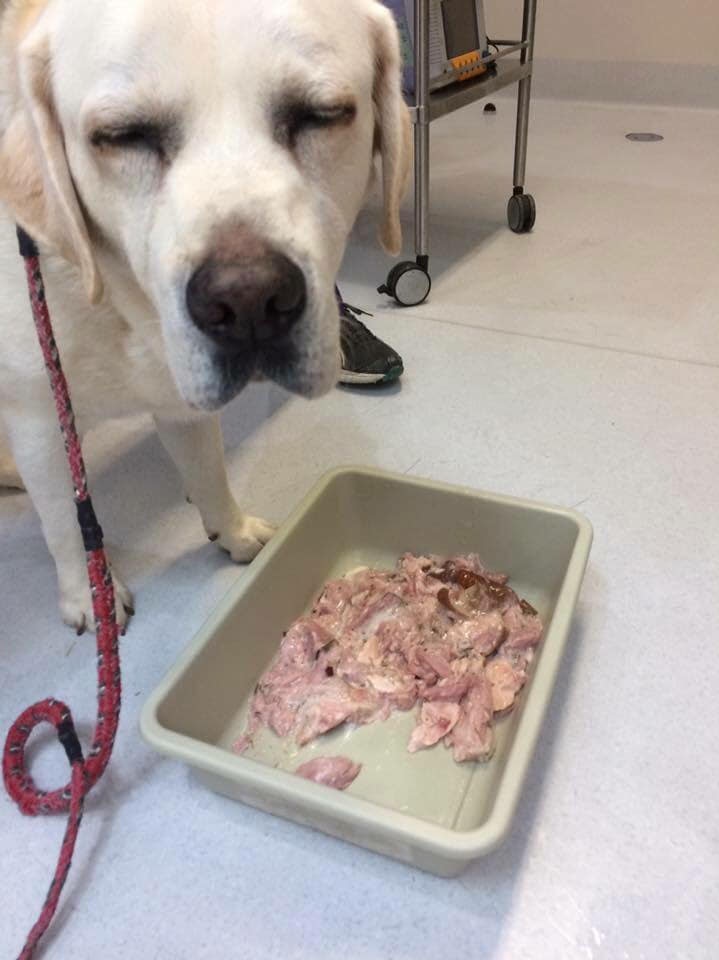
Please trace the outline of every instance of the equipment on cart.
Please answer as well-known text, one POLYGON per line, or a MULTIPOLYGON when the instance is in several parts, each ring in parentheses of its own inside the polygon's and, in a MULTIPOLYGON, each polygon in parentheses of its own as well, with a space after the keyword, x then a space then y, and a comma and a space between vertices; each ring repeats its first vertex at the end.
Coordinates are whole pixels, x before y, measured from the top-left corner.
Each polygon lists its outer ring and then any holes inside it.
MULTIPOLYGON (((455 82, 460 82, 485 73, 488 68, 481 58, 489 54, 484 14, 483 0, 429 0, 429 60, 430 90, 436 90, 455 82)), ((384 0, 385 4, 394 12, 402 42, 405 93, 410 94, 415 91, 415 66, 416 36, 414 27, 415 13, 415 0, 384 0)))
POLYGON ((512 195, 507 204, 507 220, 511 231, 520 234, 532 231, 536 215, 535 200, 524 189, 537 0, 524 0, 521 40, 487 39, 481 0, 384 0, 385 5, 394 11, 402 37, 405 62, 406 97, 414 126, 414 190, 415 259, 395 263, 378 292, 392 296, 401 306, 417 306, 426 299, 430 291, 428 219, 430 183, 430 123, 513 84, 518 84, 517 112, 512 195), (475 56, 462 67, 462 57, 475 56))

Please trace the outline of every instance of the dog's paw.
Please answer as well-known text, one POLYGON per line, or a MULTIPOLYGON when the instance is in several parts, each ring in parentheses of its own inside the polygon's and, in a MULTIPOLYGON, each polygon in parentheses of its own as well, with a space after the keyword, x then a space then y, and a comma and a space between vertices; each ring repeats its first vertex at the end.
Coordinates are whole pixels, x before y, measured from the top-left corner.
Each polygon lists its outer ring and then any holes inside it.
POLYGON ((0 487, 21 490, 25 489, 23 482, 12 459, 8 456, 0 454, 0 487))
POLYGON ((236 520, 227 528, 215 534, 208 534, 210 539, 217 543, 217 545, 229 553, 233 561, 240 563, 246 563, 252 560, 275 533, 275 528, 260 518, 247 515, 240 514, 236 520))
MULTIPOLYGON (((73 590, 61 590, 60 603, 60 609, 63 621, 80 635, 86 631, 95 632, 96 626, 89 587, 86 582, 81 589, 73 590)), ((120 629, 124 632, 130 618, 134 613, 134 602, 132 594, 113 571, 112 576, 115 595, 116 620, 120 629)))

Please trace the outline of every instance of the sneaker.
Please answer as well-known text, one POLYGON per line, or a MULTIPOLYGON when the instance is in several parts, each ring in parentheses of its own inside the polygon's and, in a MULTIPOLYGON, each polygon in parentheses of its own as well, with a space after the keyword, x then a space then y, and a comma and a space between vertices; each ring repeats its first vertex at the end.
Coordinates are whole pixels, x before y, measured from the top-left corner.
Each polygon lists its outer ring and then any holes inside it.
POLYGON ((341 364, 340 383, 352 385, 370 385, 396 381, 404 372, 403 359, 390 347, 371 332, 360 319, 358 315, 371 316, 366 313, 343 302, 338 293, 338 301, 340 313, 340 338, 341 364))

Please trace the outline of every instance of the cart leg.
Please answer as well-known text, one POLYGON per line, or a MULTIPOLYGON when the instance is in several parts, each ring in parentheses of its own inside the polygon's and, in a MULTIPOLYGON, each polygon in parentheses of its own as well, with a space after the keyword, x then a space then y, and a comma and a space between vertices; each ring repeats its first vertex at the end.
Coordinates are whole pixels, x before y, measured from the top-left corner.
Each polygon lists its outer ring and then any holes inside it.
POLYGON ((427 271, 429 251, 428 224, 429 210, 429 166, 430 160, 429 99, 430 53, 429 30, 429 0, 416 0, 415 5, 415 122, 414 142, 415 148, 415 251, 417 264, 427 271))
MULTIPOLYGON (((517 116, 513 183, 515 195, 522 194, 525 182, 529 116, 531 92, 531 72, 519 82, 518 89, 517 116)), ((522 32, 522 42, 528 45, 521 50, 520 63, 532 65, 536 18, 536 12, 537 0, 524 0, 522 32)))
POLYGON ((519 82, 518 89, 517 113, 513 181, 513 192, 507 207, 507 216, 510 229, 516 233, 529 233, 535 224, 536 210, 534 198, 524 192, 525 182, 529 117, 531 93, 531 73, 536 17, 537 0, 524 0, 522 41, 528 45, 521 50, 520 63, 529 65, 529 73, 519 82))
POLYGON ((531 75, 519 81, 514 163, 513 185, 515 194, 522 194, 525 183, 528 133, 531 86, 531 75))
POLYGON ((415 250, 417 263, 426 270, 428 265, 429 251, 428 228, 429 198, 429 123, 419 121, 415 124, 414 133, 415 163, 415 250))
POLYGON ((426 300, 431 290, 431 278, 429 272, 428 237, 429 189, 429 120, 426 110, 420 110, 418 105, 415 116, 414 129, 414 170, 415 190, 414 203, 415 261, 401 261, 392 267, 384 284, 378 287, 378 292, 393 297, 398 304, 405 307, 417 306, 426 300))
POLYGON ((384 284, 378 288, 378 292, 392 296, 400 306, 417 306, 425 301, 431 289, 431 278, 428 270, 429 256, 428 224, 429 208, 430 121, 429 108, 429 0, 415 0, 415 100, 414 123, 414 178, 415 182, 414 211, 415 239, 415 261, 404 261, 397 264, 391 269, 384 284))

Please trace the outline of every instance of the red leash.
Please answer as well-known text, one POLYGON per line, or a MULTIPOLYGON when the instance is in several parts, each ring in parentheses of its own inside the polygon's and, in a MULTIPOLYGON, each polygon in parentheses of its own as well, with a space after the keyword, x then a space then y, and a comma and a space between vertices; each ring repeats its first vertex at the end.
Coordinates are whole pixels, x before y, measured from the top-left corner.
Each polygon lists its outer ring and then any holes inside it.
POLYGON ((113 582, 103 548, 102 530, 97 522, 87 486, 87 478, 68 389, 52 332, 37 248, 34 241, 18 227, 20 252, 24 260, 33 317, 51 385, 74 488, 78 518, 87 555, 87 566, 97 633, 98 713, 93 742, 88 757, 84 758, 69 708, 57 699, 46 699, 25 710, 14 723, 7 736, 2 761, 3 778, 7 792, 23 813, 30 815, 67 812, 68 820, 54 876, 38 919, 29 934, 18 960, 29 960, 53 918, 70 867, 86 795, 103 774, 111 756, 120 713, 121 681, 113 582), (49 792, 39 790, 25 767, 25 747, 31 732, 40 723, 53 724, 71 767, 71 780, 65 787, 49 792))

